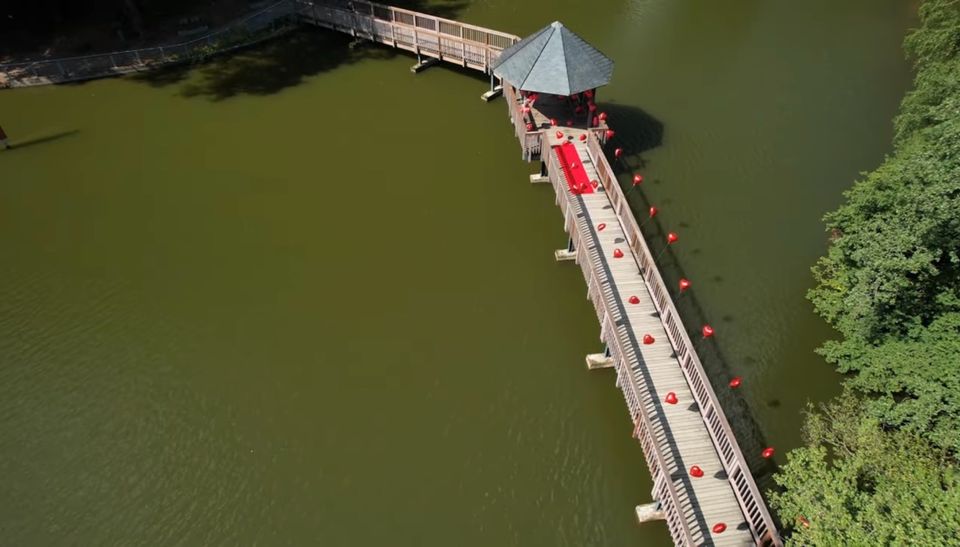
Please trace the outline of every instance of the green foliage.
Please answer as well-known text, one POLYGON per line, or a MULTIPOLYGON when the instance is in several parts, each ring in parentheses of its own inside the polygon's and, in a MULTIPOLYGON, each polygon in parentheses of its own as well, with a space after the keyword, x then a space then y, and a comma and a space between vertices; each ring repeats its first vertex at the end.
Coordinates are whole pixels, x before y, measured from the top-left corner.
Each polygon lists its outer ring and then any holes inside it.
POLYGON ((772 503, 798 545, 960 545, 960 469, 956 466, 960 448, 960 3, 956 0, 925 0, 920 9, 921 26, 904 42, 917 70, 914 89, 904 98, 897 120, 893 154, 845 194, 845 204, 825 217, 832 244, 812 270, 817 283, 808 295, 818 313, 840 333, 842 339, 826 343, 818 352, 847 376, 843 397, 806 418, 807 446, 788 453, 788 462, 774 478, 783 491, 771 494, 772 503))
POLYGON ((853 546, 896 545, 960 545, 960 470, 946 460, 943 454, 907 432, 885 432, 873 418, 861 413, 855 398, 848 397, 822 409, 820 413, 809 416, 806 430, 809 446, 791 451, 776 481, 785 491, 771 495, 772 506, 779 511, 785 525, 792 527, 791 543, 796 545, 853 546))
POLYGON ((822 350, 828 361, 835 364, 842 373, 851 373, 846 386, 867 397, 864 403, 866 411, 886 427, 896 427, 924 438, 935 445, 960 455, 960 313, 949 313, 938 318, 928 327, 919 327, 901 339, 890 340, 880 345, 870 345, 856 339, 828 343, 822 350))
POLYGON ((899 427, 923 436, 935 444, 960 453, 960 396, 957 378, 960 341, 956 318, 960 311, 960 5, 954 0, 927 0, 920 9, 922 26, 907 38, 906 47, 916 60, 917 74, 914 90, 904 99, 897 122, 895 152, 845 194, 845 204, 824 218, 833 237, 827 255, 821 258, 813 270, 817 285, 808 295, 817 311, 842 334, 842 341, 827 343, 820 352, 841 371, 851 375, 847 385, 868 398, 867 409, 885 425, 899 427))

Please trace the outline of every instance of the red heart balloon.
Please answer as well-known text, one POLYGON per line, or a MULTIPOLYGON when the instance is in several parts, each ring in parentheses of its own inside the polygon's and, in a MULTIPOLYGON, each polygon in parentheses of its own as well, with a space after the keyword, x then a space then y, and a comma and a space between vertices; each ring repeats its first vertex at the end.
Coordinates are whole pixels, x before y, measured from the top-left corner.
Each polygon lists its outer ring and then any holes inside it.
POLYGON ((676 243, 675 242, 679 239, 677 234, 673 232, 669 232, 667 236, 667 240, 668 244, 676 243))
POLYGON ((728 384, 730 388, 739 388, 742 382, 742 378, 738 376, 730 380, 729 384, 728 384))
POLYGON ((630 296, 628 300, 630 304, 638 304, 640 303, 640 299, 637 296, 633 295, 635 296, 630 296))
POLYGON ((724 532, 726 529, 726 524, 722 522, 718 522, 720 523, 715 524, 712 529, 714 533, 718 534, 724 532))
POLYGON ((600 223, 599 225, 598 223, 597 229, 598 231, 602 231, 606 228, 606 224, 604 223, 600 223))
POLYGON ((643 344, 648 345, 650 345, 654 343, 655 339, 649 334, 645 334, 642 340, 643 344))
POLYGON ((698 478, 703 477, 704 473, 702 469, 699 466, 695 465, 690 468, 689 472, 692 477, 698 478))
POLYGON ((709 325, 704 325, 702 328, 702 334, 704 338, 708 338, 713 336, 714 334, 714 329, 708 324, 709 325))
POLYGON ((614 252, 613 253, 614 258, 622 258, 624 255, 622 251, 618 248, 615 248, 614 252))
POLYGON ((675 393, 671 391, 666 394, 665 398, 665 402, 672 405, 677 404, 678 400, 678 399, 675 393))
POLYGON ((775 452, 773 447, 767 447, 761 452, 761 456, 766 459, 767 459, 771 458, 774 454, 775 452))
POLYGON ((691 282, 685 278, 681 278, 679 281, 679 288, 681 292, 685 291, 690 288, 691 284, 691 282))

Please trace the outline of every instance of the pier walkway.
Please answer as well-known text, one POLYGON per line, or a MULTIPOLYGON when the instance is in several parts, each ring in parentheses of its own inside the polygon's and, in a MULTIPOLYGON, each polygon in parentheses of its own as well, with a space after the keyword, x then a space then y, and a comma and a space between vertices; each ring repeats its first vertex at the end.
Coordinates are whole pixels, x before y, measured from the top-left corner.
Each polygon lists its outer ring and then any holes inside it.
MULTIPOLYGON (((399 8, 358 0, 281 0, 224 30, 193 42, 164 47, 75 58, 0 65, 0 86, 38 85, 107 76, 184 62, 216 46, 223 50, 248 44, 250 40, 274 36, 294 23, 323 27, 411 52, 417 56, 416 71, 436 62, 447 62, 490 75, 491 90, 483 95, 487 100, 502 92, 523 160, 540 162, 541 170, 530 182, 550 182, 569 237, 568 248, 557 252, 557 258, 574 261, 581 269, 598 319, 604 351, 587 357, 589 368, 612 368, 653 481, 652 502, 635 508, 639 521, 664 519, 676 545, 782 545, 774 523, 654 259, 603 149, 612 134, 602 117, 592 117, 593 95, 588 110, 574 108, 570 92, 531 100, 505 80, 498 85, 493 71, 502 52, 522 41, 518 36, 399 8)), ((550 32, 563 33, 561 51, 587 44, 556 22, 509 51, 504 58, 533 43, 559 50, 550 32)), ((585 71, 552 64, 582 77, 585 71)), ((653 245, 660 253, 668 242, 658 241, 653 245)), ((515 66, 527 62, 521 55, 515 66)))
POLYGON ((541 100, 533 108, 508 81, 495 86, 493 67, 500 53, 521 40, 517 36, 389 6, 356 0, 297 1, 299 14, 305 22, 343 32, 415 53, 420 68, 428 58, 482 71, 491 77, 491 93, 502 90, 523 159, 541 163, 541 173, 530 180, 551 183, 570 239, 567 251, 558 251, 556 257, 574 260, 581 267, 600 325, 600 338, 606 348, 603 354, 588 357, 588 365, 613 368, 633 425, 633 435, 640 442, 653 482, 653 503, 636 507, 639 520, 664 519, 676 545, 782 545, 774 523, 658 269, 653 256, 602 148, 610 136, 605 121, 572 113, 557 126, 557 102, 541 100))

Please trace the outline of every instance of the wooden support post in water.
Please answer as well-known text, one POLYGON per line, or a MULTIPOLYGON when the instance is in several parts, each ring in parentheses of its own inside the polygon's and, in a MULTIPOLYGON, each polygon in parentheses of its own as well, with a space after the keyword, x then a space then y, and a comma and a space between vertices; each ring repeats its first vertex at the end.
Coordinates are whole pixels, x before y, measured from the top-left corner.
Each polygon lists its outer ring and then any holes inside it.
POLYGON ((665 520, 665 515, 661 507, 659 502, 655 502, 636 506, 635 510, 639 522, 642 523, 658 520, 665 520))
POLYGON ((556 261, 560 262, 565 261, 572 261, 576 260, 576 250, 575 250, 572 238, 568 238, 568 245, 566 249, 559 249, 555 251, 555 257, 556 261))
POLYGON ((490 74, 490 90, 484 93, 481 97, 486 103, 503 93, 502 83, 500 84, 495 84, 495 76, 491 69, 490 74))
POLYGON ((605 368, 610 368, 614 367, 614 361, 612 357, 605 353, 600 353, 596 354, 588 354, 586 357, 586 363, 588 370, 593 370, 605 368))
POLYGON ((547 170, 546 163, 542 161, 540 163, 540 172, 537 174, 532 174, 528 177, 531 183, 550 183, 549 178, 547 170))
POLYGON ((414 73, 418 73, 433 65, 437 64, 441 61, 436 58, 427 58, 426 60, 422 60, 420 54, 417 55, 418 63, 412 66, 410 70, 414 73))

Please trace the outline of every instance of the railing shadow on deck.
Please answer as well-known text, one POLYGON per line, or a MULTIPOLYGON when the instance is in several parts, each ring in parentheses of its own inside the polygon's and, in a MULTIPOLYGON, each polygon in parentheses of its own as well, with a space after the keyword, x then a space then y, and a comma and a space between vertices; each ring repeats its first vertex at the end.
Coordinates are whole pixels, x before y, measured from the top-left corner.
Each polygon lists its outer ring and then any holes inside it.
POLYGON ((303 28, 254 47, 214 59, 203 65, 184 65, 128 77, 132 81, 159 87, 181 84, 180 95, 184 97, 206 97, 217 102, 238 95, 268 96, 303 83, 306 79, 335 69, 339 67, 370 59, 389 59, 398 54, 393 50, 365 42, 357 42, 348 35, 321 29, 303 28))
MULTIPOLYGON (((702 364, 721 404, 753 474, 763 492, 773 487, 772 476, 776 466, 759 456, 767 443, 763 431, 745 395, 747 387, 732 390, 727 384, 735 375, 728 359, 723 350, 723 343, 719 338, 698 342, 696 349, 702 364)), ((620 160, 611 159, 611 164, 625 193, 631 188, 630 176, 648 165, 642 153, 661 146, 665 127, 658 119, 641 109, 626 105, 601 102, 599 109, 608 113, 610 126, 615 129, 616 135, 606 148, 611 151, 618 147, 624 150, 620 160)), ((685 325, 698 326, 688 333, 692 340, 700 340, 699 325, 717 323, 720 318, 708 316, 698 299, 696 287, 679 298, 678 288, 670 292, 685 325)), ((659 216, 647 221, 650 203, 641 189, 628 194, 628 200, 634 215, 642 224, 642 231, 648 242, 664 241, 668 231, 661 223, 659 216)), ((669 287, 675 287, 680 278, 688 277, 681 263, 669 246, 657 262, 669 287)))

